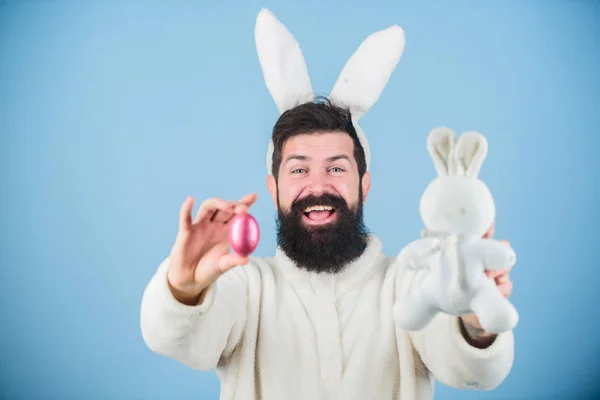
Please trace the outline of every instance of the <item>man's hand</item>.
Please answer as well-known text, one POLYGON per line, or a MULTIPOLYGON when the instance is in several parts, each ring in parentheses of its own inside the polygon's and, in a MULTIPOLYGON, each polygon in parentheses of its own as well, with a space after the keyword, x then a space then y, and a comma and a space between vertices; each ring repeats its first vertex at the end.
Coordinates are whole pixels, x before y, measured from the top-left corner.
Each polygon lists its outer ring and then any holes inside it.
POLYGON ((179 230, 170 254, 170 264, 167 274, 169 286, 173 295, 179 302, 189 305, 196 305, 202 298, 205 289, 224 273, 237 265, 245 265, 249 259, 230 252, 230 245, 228 235, 228 222, 236 214, 245 213, 257 199, 257 194, 249 194, 236 201, 228 201, 217 198, 212 198, 204 201, 200 206, 196 216, 192 220, 192 210, 195 200, 189 196, 181 206, 179 218, 179 230))
MULTIPOLYGON (((461 323, 461 331, 466 341, 473 346, 479 348, 485 348, 490 346, 494 341, 497 335, 485 331, 480 324, 479 320, 475 314, 468 314, 460 317, 461 323)), ((505 298, 509 298, 512 293, 513 285, 509 275, 509 270, 496 270, 492 271, 486 271, 486 274, 489 278, 494 280, 498 289, 505 298)), ((494 233, 494 223, 483 237, 484 238, 492 238, 494 233)), ((511 244, 506 240, 499 240, 509 246, 511 244)))

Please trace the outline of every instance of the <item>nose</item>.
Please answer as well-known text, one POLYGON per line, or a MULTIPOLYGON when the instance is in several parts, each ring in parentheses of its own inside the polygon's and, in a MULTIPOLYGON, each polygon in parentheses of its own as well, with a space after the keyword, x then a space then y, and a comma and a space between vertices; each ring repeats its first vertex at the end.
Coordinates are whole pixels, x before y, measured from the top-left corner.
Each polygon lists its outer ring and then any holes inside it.
POLYGON ((329 191, 331 187, 329 180, 329 178, 326 173, 320 172, 318 173, 312 173, 310 179, 308 187, 308 191, 312 194, 316 196, 321 195, 329 191))

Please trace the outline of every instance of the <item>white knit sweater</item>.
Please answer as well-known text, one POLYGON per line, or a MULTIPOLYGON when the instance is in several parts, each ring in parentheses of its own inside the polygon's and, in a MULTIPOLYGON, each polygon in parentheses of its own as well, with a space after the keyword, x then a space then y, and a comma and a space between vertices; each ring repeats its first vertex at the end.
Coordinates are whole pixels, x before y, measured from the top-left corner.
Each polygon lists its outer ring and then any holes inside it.
POLYGON ((379 238, 371 236, 367 249, 359 260, 337 275, 320 275, 299 269, 279 250, 270 258, 252 258, 248 265, 236 267, 224 274, 209 289, 202 303, 196 306, 186 306, 176 301, 169 290, 166 277, 169 259, 163 262, 145 290, 141 307, 141 328, 144 340, 152 351, 171 358, 200 371, 216 370, 221 382, 221 400, 385 400, 389 399, 414 400, 432 399, 434 379, 452 387, 487 390, 494 388, 505 379, 512 367, 514 347, 512 332, 502 333, 489 348, 482 350, 470 346, 461 335, 457 317, 441 314, 422 332, 411 333, 400 330, 394 324, 392 310, 397 293, 409 290, 414 272, 402 268, 393 257, 384 256, 379 238))

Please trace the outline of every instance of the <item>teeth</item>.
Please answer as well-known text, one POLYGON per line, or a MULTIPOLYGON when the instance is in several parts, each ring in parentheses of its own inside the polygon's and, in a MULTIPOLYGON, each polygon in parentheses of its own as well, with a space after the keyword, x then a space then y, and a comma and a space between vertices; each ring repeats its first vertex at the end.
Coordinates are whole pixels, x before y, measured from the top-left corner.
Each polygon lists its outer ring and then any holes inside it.
POLYGON ((307 213, 313 211, 329 211, 333 210, 333 207, 329 206, 322 206, 318 205, 320 206, 314 206, 308 207, 303 211, 307 213))

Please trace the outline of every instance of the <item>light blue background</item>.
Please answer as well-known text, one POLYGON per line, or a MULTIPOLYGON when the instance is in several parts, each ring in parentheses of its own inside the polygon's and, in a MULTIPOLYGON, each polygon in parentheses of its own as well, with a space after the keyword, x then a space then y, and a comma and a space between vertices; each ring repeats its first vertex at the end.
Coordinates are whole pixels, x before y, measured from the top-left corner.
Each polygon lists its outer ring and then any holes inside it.
POLYGON ((131 1, 0 1, 0 101, 2 224, 0 397, 7 399, 218 399, 219 383, 214 373, 199 373, 150 352, 144 345, 139 330, 139 307, 143 289, 173 242, 180 203, 190 194, 200 201, 210 195, 233 199, 253 190, 261 196, 253 211, 261 225, 263 238, 256 254, 269 256, 274 250, 274 209, 265 186, 265 158, 268 136, 278 113, 263 83, 252 36, 256 14, 262 6, 270 7, 301 42, 316 91, 326 95, 347 58, 369 33, 397 23, 406 30, 406 52, 380 100, 362 121, 374 153, 372 168, 374 180, 366 210, 367 224, 382 240, 389 255, 419 235, 418 200, 434 171, 425 149, 425 137, 432 127, 445 124, 458 130, 477 129, 486 134, 491 148, 482 173, 498 203, 497 237, 509 239, 520 257, 514 273, 514 301, 520 312, 514 369, 503 385, 492 392, 468 392, 437 385, 437 399, 581 399, 598 389, 600 359, 597 236, 599 218, 598 161, 600 114, 600 4, 594 1, 376 2, 271 2, 131 1))

